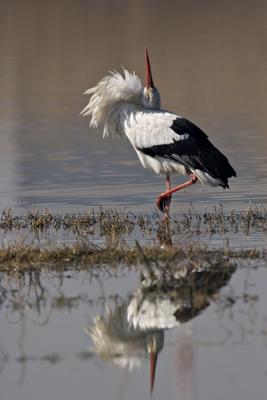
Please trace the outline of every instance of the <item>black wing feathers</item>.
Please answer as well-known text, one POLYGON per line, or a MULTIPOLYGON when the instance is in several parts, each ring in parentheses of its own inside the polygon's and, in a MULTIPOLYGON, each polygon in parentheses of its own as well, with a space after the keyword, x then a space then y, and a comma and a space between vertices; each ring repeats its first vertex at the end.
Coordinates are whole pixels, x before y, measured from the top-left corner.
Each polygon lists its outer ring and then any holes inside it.
POLYGON ((214 178, 220 179, 223 183, 222 187, 228 187, 228 178, 236 175, 236 173, 225 156, 208 140, 208 136, 199 128, 189 121, 183 118, 176 118, 170 128, 179 135, 187 135, 187 138, 181 140, 179 139, 170 144, 157 145, 146 148, 138 149, 145 154, 154 157, 162 157, 180 163, 189 169, 198 169, 207 173, 214 178))
POLYGON ((198 127, 190 121, 184 118, 178 118, 173 121, 173 122, 172 126, 170 128, 176 133, 180 135, 187 134, 191 135, 189 136, 198 140, 204 140, 208 138, 208 136, 198 127))

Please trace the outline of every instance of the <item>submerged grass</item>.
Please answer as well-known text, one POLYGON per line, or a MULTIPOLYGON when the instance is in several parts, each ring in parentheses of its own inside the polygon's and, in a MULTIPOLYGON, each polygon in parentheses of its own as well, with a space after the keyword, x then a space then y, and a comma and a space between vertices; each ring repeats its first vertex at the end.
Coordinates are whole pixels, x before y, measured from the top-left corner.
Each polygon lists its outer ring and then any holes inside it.
POLYGON ((0 220, 0 230, 7 232, 16 231, 16 233, 24 232, 49 232, 62 230, 68 232, 75 233, 75 244, 66 246, 50 243, 49 248, 41 248, 35 245, 28 245, 21 243, 16 243, 0 248, 0 271, 22 271, 44 267, 57 268, 67 267, 88 268, 95 266, 109 266, 145 264, 163 262, 167 265, 175 263, 184 256, 188 259, 220 257, 227 257, 258 258, 265 257, 264 250, 239 250, 227 248, 214 250, 198 245, 172 245, 172 238, 175 234, 180 235, 214 233, 224 234, 228 232, 243 232, 247 234, 253 231, 267 231, 267 210, 263 207, 251 207, 247 210, 238 212, 234 211, 227 213, 220 207, 210 212, 197 213, 191 208, 186 215, 172 216, 168 223, 157 213, 149 215, 136 215, 130 212, 122 212, 112 209, 89 210, 86 214, 52 214, 47 210, 42 213, 38 210, 28 211, 24 216, 16 216, 11 209, 4 210, 0 220), (148 245, 134 245, 136 237, 133 233, 137 230, 142 233, 143 237, 151 237, 153 233, 156 240, 148 245), (96 244, 98 238, 105 239, 100 246, 96 244), (131 237, 130 243, 122 239, 131 237))
POLYGON ((132 247, 99 247, 89 244, 77 244, 71 246, 43 249, 36 247, 19 244, 0 249, 0 271, 10 272, 21 271, 26 271, 46 267, 55 269, 62 268, 74 267, 78 269, 106 266, 110 268, 116 268, 121 265, 126 266, 136 266, 142 264, 153 265, 162 263, 167 266, 171 266, 184 259, 197 263, 206 261, 212 264, 215 259, 220 261, 226 258, 235 258, 258 259, 266 257, 264 251, 255 249, 237 250, 227 248, 216 250, 210 250, 203 246, 192 245, 190 246, 179 245, 171 246, 147 246, 141 247, 139 243, 132 247))
POLYGON ((23 216, 15 216, 12 209, 6 209, 2 214, 0 222, 0 229, 7 231, 25 229, 29 229, 35 231, 42 231, 50 229, 60 230, 60 229, 73 231, 78 233, 82 230, 86 229, 93 234, 97 230, 101 235, 106 235, 112 232, 123 234, 132 233, 130 232, 134 229, 136 217, 132 214, 122 213, 112 209, 104 210, 100 209, 97 211, 91 210, 83 214, 66 214, 62 215, 58 214, 53 214, 46 210, 42 213, 38 210, 29 211, 23 216))
MULTIPOLYGON (((46 209, 44 213, 37 210, 28 210, 24 216, 15 216, 12 209, 7 209, 2 213, 0 221, 0 229, 4 231, 27 229, 34 231, 44 231, 49 229, 60 230, 60 229, 67 230, 77 233, 86 231, 92 234, 108 235, 114 233, 120 235, 131 234, 136 227, 144 233, 158 230, 162 222, 162 215, 156 212, 150 215, 135 214, 131 212, 100 208, 97 210, 92 209, 82 214, 53 214, 46 209)), ((191 207, 186 214, 180 215, 172 215, 170 219, 170 228, 172 233, 186 233, 190 232, 201 233, 219 233, 223 234, 230 231, 247 233, 248 234, 252 231, 267 231, 267 209, 263 207, 254 206, 242 211, 235 211, 225 212, 221 205, 211 211, 197 212, 191 207)))

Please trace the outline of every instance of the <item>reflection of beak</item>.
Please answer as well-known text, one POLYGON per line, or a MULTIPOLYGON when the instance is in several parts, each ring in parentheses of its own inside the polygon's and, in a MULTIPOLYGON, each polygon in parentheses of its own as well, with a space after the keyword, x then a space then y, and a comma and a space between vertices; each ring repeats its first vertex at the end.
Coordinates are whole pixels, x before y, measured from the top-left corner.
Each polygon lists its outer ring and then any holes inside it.
POLYGON ((145 51, 146 65, 146 75, 145 86, 148 88, 154 88, 154 84, 153 82, 151 70, 149 58, 148 51, 146 47, 145 51))
POLYGON ((154 385, 155 375, 157 362, 158 354, 158 352, 156 352, 152 351, 150 354, 150 392, 152 396, 154 385))

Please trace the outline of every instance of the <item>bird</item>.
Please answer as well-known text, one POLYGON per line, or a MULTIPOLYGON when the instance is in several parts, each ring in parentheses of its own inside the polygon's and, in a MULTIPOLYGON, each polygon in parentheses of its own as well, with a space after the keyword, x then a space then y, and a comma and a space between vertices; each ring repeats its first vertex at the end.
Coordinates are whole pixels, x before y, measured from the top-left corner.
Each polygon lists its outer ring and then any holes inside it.
POLYGON ((187 119, 179 115, 161 108, 161 99, 160 94, 154 83, 149 56, 147 48, 145 48, 145 54, 146 74, 144 87, 135 72, 131 73, 123 67, 121 73, 116 70, 110 71, 96 86, 85 91, 84 94, 91 96, 89 101, 80 114, 84 116, 90 116, 90 127, 103 127, 103 137, 114 136, 127 137, 136 152, 143 167, 150 170, 156 174, 165 176, 166 190, 158 195, 156 203, 159 210, 168 216, 172 195, 178 191, 194 184, 198 181, 207 186, 229 188, 228 179, 236 176, 236 172, 230 164, 226 156, 219 151, 209 140, 207 135, 196 125, 187 119), (189 176, 189 180, 182 184, 172 187, 170 177, 174 175, 180 175, 189 176))

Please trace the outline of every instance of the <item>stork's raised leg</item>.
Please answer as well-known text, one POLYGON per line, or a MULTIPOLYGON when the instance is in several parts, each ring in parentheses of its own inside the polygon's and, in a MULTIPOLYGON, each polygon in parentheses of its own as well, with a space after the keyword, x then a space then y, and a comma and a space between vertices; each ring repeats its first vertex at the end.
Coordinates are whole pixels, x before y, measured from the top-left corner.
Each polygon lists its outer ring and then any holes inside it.
POLYGON ((164 212, 168 215, 171 200, 172 196, 172 194, 191 185, 196 183, 198 179, 193 173, 190 180, 182 184, 171 189, 170 185, 170 181, 169 177, 166 177, 166 183, 167 191, 159 195, 157 199, 157 205, 160 211, 164 212))

